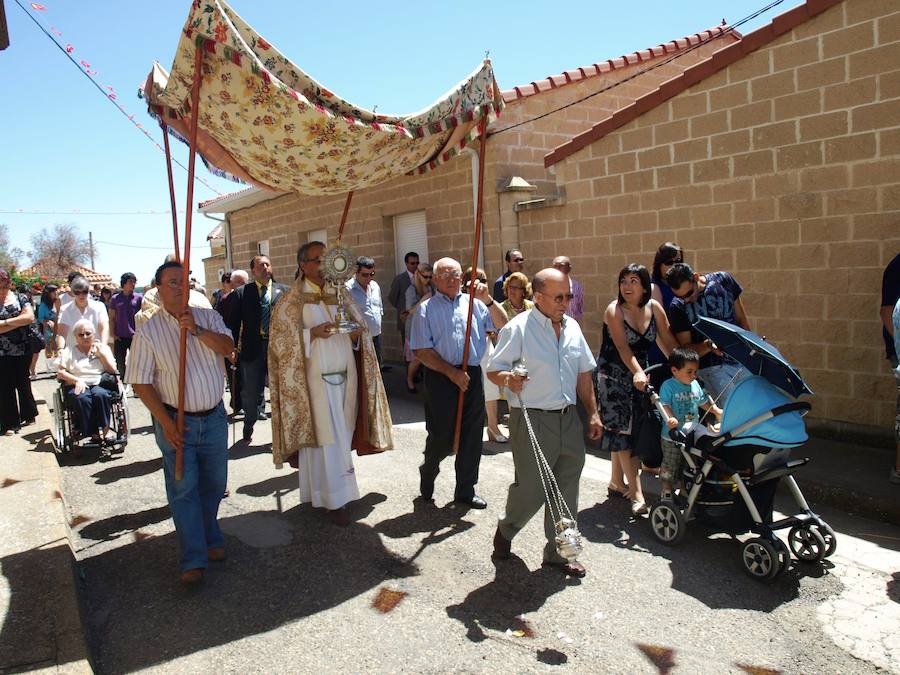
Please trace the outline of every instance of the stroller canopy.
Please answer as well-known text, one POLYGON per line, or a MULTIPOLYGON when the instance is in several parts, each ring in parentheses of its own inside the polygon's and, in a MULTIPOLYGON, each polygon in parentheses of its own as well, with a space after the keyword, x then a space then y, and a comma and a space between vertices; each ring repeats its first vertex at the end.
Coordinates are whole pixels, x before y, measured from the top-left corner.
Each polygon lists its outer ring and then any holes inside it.
MULTIPOLYGON (((785 393, 771 384, 764 377, 754 376, 739 382, 734 388, 725 405, 721 427, 721 433, 731 432, 752 419, 783 405, 794 402, 785 393)), ((768 419, 748 429, 726 442, 726 446, 750 444, 786 448, 795 447, 804 444, 808 439, 802 415, 795 410, 768 419)))
POLYGON ((258 34, 222 0, 195 0, 183 29, 170 73, 156 63, 141 90, 151 114, 165 123, 177 137, 188 138, 190 117, 197 115, 199 120, 197 147, 207 166, 216 174, 250 183, 265 189, 313 195, 337 194, 377 184, 407 173, 426 172, 459 153, 479 135, 478 124, 485 117, 489 123, 499 115, 504 105, 488 60, 427 109, 408 115, 383 115, 353 105, 318 83, 258 34), (198 112, 190 110, 195 49, 204 50, 203 70, 198 112))

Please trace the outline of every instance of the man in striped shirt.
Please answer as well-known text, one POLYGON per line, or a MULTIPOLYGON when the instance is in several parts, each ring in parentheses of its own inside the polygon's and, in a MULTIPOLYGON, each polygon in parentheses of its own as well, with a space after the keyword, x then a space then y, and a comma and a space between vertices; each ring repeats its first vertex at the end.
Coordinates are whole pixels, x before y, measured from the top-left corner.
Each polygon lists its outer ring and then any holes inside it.
POLYGON ((162 308, 137 329, 133 341, 125 378, 152 414, 156 441, 163 455, 166 490, 181 551, 181 580, 185 583, 199 583, 210 560, 225 560, 224 540, 217 523, 218 508, 226 487, 227 473, 227 419, 222 399, 224 391, 224 356, 230 356, 234 349, 233 340, 220 315, 213 309, 190 308, 183 312, 183 266, 171 260, 158 268, 155 277, 162 308), (183 326, 188 329, 185 389, 185 429, 178 429, 176 423, 179 388, 180 331, 183 326), (175 480, 175 448, 182 448, 184 460, 183 478, 175 480))

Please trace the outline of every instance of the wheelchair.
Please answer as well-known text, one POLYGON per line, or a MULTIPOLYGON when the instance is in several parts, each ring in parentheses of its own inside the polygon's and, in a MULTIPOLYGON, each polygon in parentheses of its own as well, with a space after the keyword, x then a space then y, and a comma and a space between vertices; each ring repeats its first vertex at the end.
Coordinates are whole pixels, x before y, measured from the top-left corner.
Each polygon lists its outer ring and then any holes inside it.
POLYGON ((65 454, 77 449, 82 449, 102 447, 106 450, 119 453, 123 452, 128 440, 130 427, 127 396, 121 378, 116 376, 117 391, 111 393, 110 430, 111 434, 106 444, 101 446, 87 437, 82 436, 75 419, 77 412, 66 400, 63 383, 55 390, 49 406, 53 422, 52 439, 55 450, 59 453, 65 454))

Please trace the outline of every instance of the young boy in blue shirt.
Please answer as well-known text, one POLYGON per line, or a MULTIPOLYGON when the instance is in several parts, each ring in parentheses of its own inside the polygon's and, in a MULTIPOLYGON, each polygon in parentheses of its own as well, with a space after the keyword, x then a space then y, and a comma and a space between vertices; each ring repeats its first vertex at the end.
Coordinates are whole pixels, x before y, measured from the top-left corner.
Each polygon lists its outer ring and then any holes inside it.
POLYGON ((711 401, 697 380, 700 359, 696 351, 688 348, 680 347, 672 351, 668 361, 673 377, 664 382, 659 391, 659 396, 668 417, 662 431, 662 461, 659 475, 662 483, 661 499, 671 501, 673 484, 680 474, 683 460, 681 445, 670 439, 668 435, 669 430, 681 427, 688 422, 697 419, 700 409, 710 412, 720 421, 722 416, 722 410, 711 401))

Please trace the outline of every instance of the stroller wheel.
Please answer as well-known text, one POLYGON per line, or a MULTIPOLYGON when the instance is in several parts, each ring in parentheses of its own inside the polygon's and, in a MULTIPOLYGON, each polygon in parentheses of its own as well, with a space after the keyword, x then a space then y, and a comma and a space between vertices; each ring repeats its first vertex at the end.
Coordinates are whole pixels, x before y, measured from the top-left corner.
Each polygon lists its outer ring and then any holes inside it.
POLYGON ((744 543, 742 547, 742 561, 745 571, 753 578, 759 580, 771 580, 782 570, 778 554, 770 542, 762 538, 757 537, 744 543))
POLYGON ((788 546, 780 539, 773 535, 771 542, 775 550, 778 557, 779 568, 775 576, 778 577, 782 576, 788 569, 790 565, 791 555, 788 546))
POLYGON ((820 561, 826 556, 827 546, 823 536, 818 529, 810 526, 795 526, 790 531, 788 537, 788 542, 791 550, 794 555, 799 561, 807 563, 815 563, 820 561))
POLYGON ((816 530, 822 536, 825 543, 826 549, 823 557, 828 558, 835 552, 837 544, 836 536, 834 530, 824 521, 821 520, 814 524, 810 525, 810 528, 816 530))
POLYGON ((650 510, 649 519, 654 536, 662 543, 666 545, 676 545, 683 537, 686 530, 686 523, 680 510, 671 501, 660 501, 650 510))

